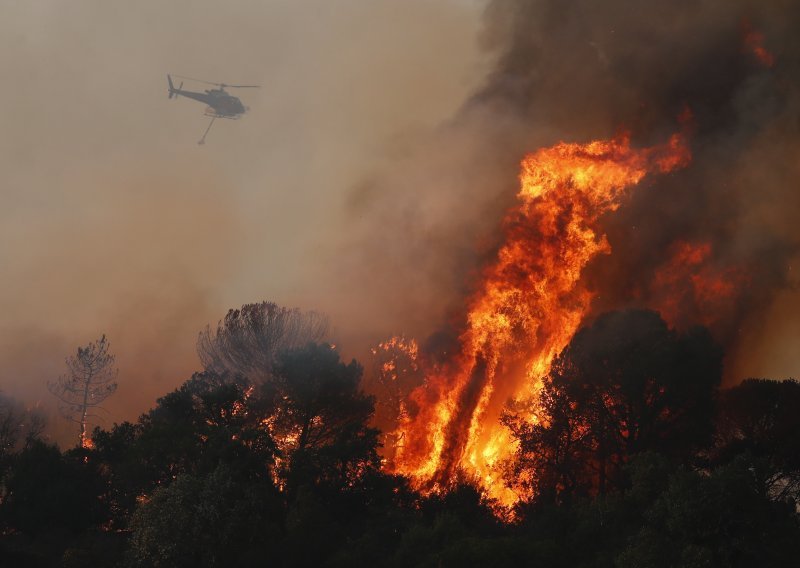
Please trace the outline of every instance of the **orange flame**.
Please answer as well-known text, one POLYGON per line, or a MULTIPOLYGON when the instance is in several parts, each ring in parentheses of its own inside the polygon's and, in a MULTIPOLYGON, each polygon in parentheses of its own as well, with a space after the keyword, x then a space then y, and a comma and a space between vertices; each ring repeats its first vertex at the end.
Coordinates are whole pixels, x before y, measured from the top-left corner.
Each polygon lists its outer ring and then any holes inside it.
POLYGON ((411 406, 419 410, 413 415, 404 415, 395 437, 398 441, 393 466, 395 472, 410 476, 416 487, 423 492, 441 490, 463 475, 477 480, 488 496, 507 506, 519 499, 499 478, 503 464, 516 450, 510 433, 498 420, 509 402, 526 410, 525 417, 533 422, 537 419, 535 400, 542 375, 546 373, 555 355, 566 346, 589 310, 593 294, 581 282, 582 271, 596 255, 610 253, 610 246, 600 228, 600 217, 618 208, 627 190, 641 181, 650 172, 665 173, 687 164, 691 156, 681 135, 675 135, 663 146, 639 150, 631 148, 629 138, 625 135, 609 141, 596 141, 585 144, 560 143, 527 156, 522 162, 517 206, 508 213, 503 225, 505 239, 493 264, 485 268, 479 288, 469 303, 465 329, 460 337, 460 352, 449 364, 426 377, 424 384, 410 394, 411 406))

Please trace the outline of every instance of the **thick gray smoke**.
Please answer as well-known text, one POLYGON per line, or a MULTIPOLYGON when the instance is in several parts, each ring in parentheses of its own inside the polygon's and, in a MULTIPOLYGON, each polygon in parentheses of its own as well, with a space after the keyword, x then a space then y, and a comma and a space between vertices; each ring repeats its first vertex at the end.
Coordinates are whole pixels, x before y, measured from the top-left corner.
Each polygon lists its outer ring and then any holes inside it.
MULTIPOLYGON (((795 347, 800 332, 800 297, 794 289, 798 262, 800 194, 796 190, 800 164, 800 43, 794 25, 800 15, 797 3, 716 0, 703 2, 669 1, 634 3, 627 0, 494 0, 486 10, 482 42, 497 60, 485 83, 440 132, 354 192, 351 207, 352 220, 367 219, 351 264, 368 268, 370 294, 360 297, 374 323, 392 322, 417 335, 447 326, 458 330, 465 298, 484 260, 492 255, 500 217, 516 191, 517 162, 525 153, 560 140, 583 142, 629 130, 636 145, 660 143, 680 128, 690 129, 693 163, 689 168, 636 189, 628 203, 605 220, 612 253, 597 260, 585 274, 597 294, 596 311, 635 305, 671 309, 674 324, 707 323, 728 350, 727 381, 737 381, 751 374, 786 377, 800 366, 795 347), (683 263, 683 279, 668 276, 683 246, 706 252, 683 263)), ((353 278, 364 278, 364 271, 352 270, 353 278)))

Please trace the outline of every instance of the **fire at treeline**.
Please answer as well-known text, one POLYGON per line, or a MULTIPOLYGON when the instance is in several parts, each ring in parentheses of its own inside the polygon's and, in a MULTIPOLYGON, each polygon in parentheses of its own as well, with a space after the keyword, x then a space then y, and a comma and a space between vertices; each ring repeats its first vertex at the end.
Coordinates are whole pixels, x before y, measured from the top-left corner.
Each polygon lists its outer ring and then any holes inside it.
POLYGON ((547 566, 555 567, 794 566, 800 556, 800 384, 786 377, 737 377, 734 362, 747 358, 749 336, 768 333, 762 316, 778 293, 791 286, 791 265, 800 249, 797 182, 800 151, 800 44, 792 26, 800 10, 786 1, 767 7, 746 1, 648 4, 497 0, 487 9, 487 40, 503 44, 496 68, 445 135, 488 139, 499 164, 512 160, 519 182, 493 223, 491 251, 480 245, 447 321, 434 321, 424 338, 401 334, 376 341, 362 361, 343 361, 324 314, 265 302, 243 305, 198 334, 198 373, 157 400, 137 421, 96 428, 106 398, 118 396, 113 339, 102 335, 67 358, 63 376, 44 378, 64 418, 74 425, 74 446, 62 449, 50 443, 38 414, 6 396, 0 416, 0 562, 15 566, 547 566))
MULTIPOLYGON (((721 390, 722 351, 706 328, 671 329, 656 310, 630 309, 602 313, 580 329, 548 361, 525 405, 512 397, 492 428, 502 458, 470 470, 469 430, 447 432, 437 420, 415 423, 426 412, 421 394, 453 364, 446 353, 421 347, 412 339, 397 336, 375 347, 367 370, 355 361, 343 362, 335 347, 325 341, 329 323, 323 315, 261 303, 242 306, 199 335, 197 349, 204 368, 135 421, 87 431, 86 423, 115 388, 112 346, 104 336, 68 357, 66 373, 50 385, 66 416, 76 421, 75 446, 64 451, 44 440, 34 414, 5 400, 2 427, 2 558, 7 566, 243 566, 258 565, 497 566, 782 566, 794 563, 800 543, 796 502, 800 494, 800 383, 753 378, 721 390), (403 456, 415 449, 413 439, 430 439, 424 459, 430 470, 411 472, 403 456)), ((476 366, 482 378, 500 367, 484 354, 476 366)), ((476 428, 479 405, 475 403, 468 428, 476 428)), ((454 386, 461 407, 469 396, 454 386)))

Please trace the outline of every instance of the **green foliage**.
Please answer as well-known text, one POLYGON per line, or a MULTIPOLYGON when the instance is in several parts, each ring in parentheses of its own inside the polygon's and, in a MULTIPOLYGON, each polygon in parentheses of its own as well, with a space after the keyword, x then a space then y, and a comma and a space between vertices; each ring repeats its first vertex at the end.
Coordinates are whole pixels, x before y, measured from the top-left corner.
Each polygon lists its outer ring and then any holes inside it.
MULTIPOLYGON (((660 567, 777 566, 790 566, 800 552, 797 518, 793 509, 784 504, 771 501, 760 492, 756 479, 746 461, 742 459, 706 475, 694 471, 680 470, 671 475, 663 492, 657 494, 643 514, 644 525, 631 537, 628 545, 618 556, 617 563, 621 568, 634 567, 660 567)), ((632 492, 642 493, 642 489, 635 486, 632 492)))
POLYGON ((251 565, 259 559, 274 555, 281 538, 280 526, 276 523, 279 507, 274 494, 264 485, 243 479, 227 466, 221 466, 209 474, 201 477, 188 474, 181 475, 172 483, 155 491, 150 498, 137 509, 131 521, 132 535, 128 561, 130 566, 206 567, 251 565))

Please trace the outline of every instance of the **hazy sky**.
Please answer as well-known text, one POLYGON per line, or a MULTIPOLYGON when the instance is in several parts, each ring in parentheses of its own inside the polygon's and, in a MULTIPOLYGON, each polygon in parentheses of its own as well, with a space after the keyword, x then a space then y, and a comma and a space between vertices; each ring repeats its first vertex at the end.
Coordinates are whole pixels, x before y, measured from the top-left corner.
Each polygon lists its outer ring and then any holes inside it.
MULTIPOLYGON (((348 227, 344 206, 351 191, 370 170, 447 119, 481 80, 488 64, 477 43, 482 3, 468 0, 394 0, 212 1, 7 0, 0 2, 0 71, 4 84, 0 117, 0 198, 0 388, 17 397, 49 403, 44 381, 63 372, 63 358, 102 333, 108 334, 120 369, 119 392, 107 402, 111 420, 132 419, 197 368, 193 347, 197 331, 243 303, 268 299, 287 305, 331 311, 319 263, 336 270, 330 255, 348 227), (167 99, 167 73, 263 87, 236 92, 251 110, 239 121, 216 121, 204 147, 196 144, 207 124, 200 102, 167 99)), ((186 81, 184 88, 204 88, 186 81)))

